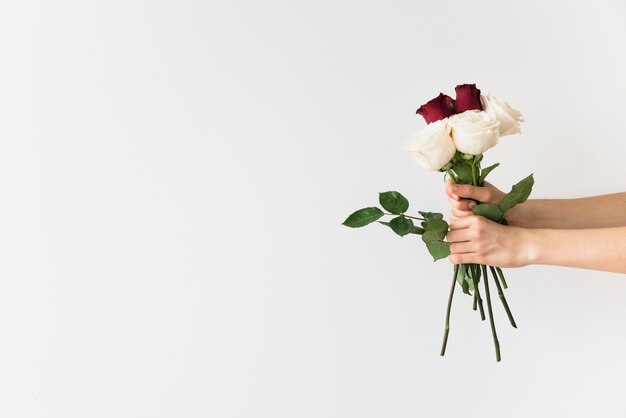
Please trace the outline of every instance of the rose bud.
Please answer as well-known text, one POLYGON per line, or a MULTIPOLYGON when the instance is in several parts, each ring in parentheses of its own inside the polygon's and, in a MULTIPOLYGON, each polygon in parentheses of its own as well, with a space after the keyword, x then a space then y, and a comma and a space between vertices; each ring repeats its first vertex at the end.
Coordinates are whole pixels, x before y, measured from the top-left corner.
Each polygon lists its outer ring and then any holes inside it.
POLYGON ((521 132, 520 124, 524 121, 521 113, 513 108, 505 101, 491 95, 483 95, 481 98, 484 111, 499 120, 500 124, 499 134, 502 136, 519 133, 521 132))
POLYGON ((462 84, 455 87, 456 96, 455 107, 455 113, 461 113, 468 110, 482 110, 482 107, 480 97, 480 90, 476 88, 476 84, 462 84))
POLYGON ((404 144, 404 149, 409 152, 415 161, 423 167, 429 169, 437 171, 443 167, 454 157, 456 150, 454 143, 450 135, 450 129, 445 121, 440 120, 431 123, 421 130, 412 135, 404 144))
POLYGON ((454 100, 450 97, 441 93, 438 96, 424 104, 417 109, 416 114, 422 115, 427 123, 429 124, 436 121, 447 118, 455 113, 454 108, 454 100))
POLYGON ((499 136, 499 121, 488 113, 481 111, 467 111, 462 113, 451 116, 448 120, 448 124, 451 129, 451 133, 455 146, 460 152, 473 155, 480 155, 497 144, 499 136))

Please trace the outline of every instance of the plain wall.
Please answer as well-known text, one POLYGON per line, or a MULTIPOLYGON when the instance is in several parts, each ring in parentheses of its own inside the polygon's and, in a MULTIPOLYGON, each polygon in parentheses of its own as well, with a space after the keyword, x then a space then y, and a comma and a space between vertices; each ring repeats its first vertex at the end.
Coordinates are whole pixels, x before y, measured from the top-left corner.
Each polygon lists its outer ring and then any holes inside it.
POLYGON ((447 356, 439 357, 451 266, 445 259, 434 264, 417 236, 398 238, 380 225, 354 231, 339 225, 352 210, 376 203, 378 191, 399 190, 409 198, 412 210, 448 211, 441 174, 421 170, 401 149, 401 143, 424 124, 414 109, 442 91, 452 95, 455 84, 472 83, 510 102, 526 116, 522 135, 507 137, 485 156, 485 163, 502 162, 489 178, 503 190, 532 172, 536 180, 533 197, 565 198, 624 191, 626 60, 626 5, 620 1, 347 2, 337 1, 62 1, 0 2, 0 417, 344 417, 623 417, 623 383, 626 370, 626 276, 617 274, 542 266, 508 270, 508 299, 520 329, 511 329, 497 299, 494 306, 503 360, 496 364, 488 322, 480 322, 469 297, 456 293, 447 356))

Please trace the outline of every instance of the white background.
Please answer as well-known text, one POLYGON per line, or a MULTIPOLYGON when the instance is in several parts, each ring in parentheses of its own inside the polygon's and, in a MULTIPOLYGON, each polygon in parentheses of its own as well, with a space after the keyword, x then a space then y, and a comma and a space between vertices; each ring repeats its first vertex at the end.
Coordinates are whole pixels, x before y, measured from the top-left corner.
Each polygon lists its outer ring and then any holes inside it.
POLYGON ((626 282, 623 275, 541 266, 510 270, 508 297, 520 329, 511 329, 498 302, 494 306, 504 360, 496 364, 488 322, 480 322, 469 297, 456 293, 447 356, 439 357, 451 267, 446 260, 434 264, 417 236, 398 238, 380 225, 353 231, 339 225, 352 210, 376 203, 378 192, 395 188, 410 198, 413 210, 448 211, 441 176, 418 168, 400 148, 403 140, 425 125, 414 109, 442 91, 452 95, 456 84, 473 83, 520 108, 527 119, 522 136, 509 136, 485 156, 485 163, 502 162, 490 179, 505 190, 532 171, 536 177, 535 197, 572 197, 624 191, 626 60, 626 6, 620 1, 349 2, 333 1, 5 1, 0 3, 0 417, 486 417, 623 416, 626 330, 626 282))

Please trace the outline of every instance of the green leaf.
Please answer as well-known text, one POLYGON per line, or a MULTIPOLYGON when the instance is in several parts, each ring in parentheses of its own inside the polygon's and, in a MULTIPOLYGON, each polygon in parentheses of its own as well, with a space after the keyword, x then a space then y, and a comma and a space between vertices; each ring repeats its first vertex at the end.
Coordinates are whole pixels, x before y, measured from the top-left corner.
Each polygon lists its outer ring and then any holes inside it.
POLYGON ((403 195, 396 191, 389 191, 385 192, 379 193, 379 201, 383 208, 393 214, 400 214, 406 212, 409 206, 409 202, 403 195))
POLYGON ((447 257, 450 253, 450 244, 443 241, 448 231, 448 223, 442 219, 443 215, 437 213, 427 212, 419 212, 427 220, 421 223, 424 227, 424 232, 422 235, 422 239, 426 244, 427 248, 435 261, 447 257))
POLYGON ((454 165, 453 169, 457 174, 459 179, 459 183, 468 184, 472 184, 473 179, 472 174, 472 168, 470 164, 464 163, 458 163, 454 165))
POLYGON ((476 276, 474 266, 476 265, 472 264, 468 264, 470 265, 467 265, 467 279, 473 283, 474 278, 476 278, 476 276))
POLYGON ((438 241, 433 241, 426 243, 427 248, 430 253, 435 261, 447 257, 450 253, 450 245, 448 242, 438 241))
POLYGON ((504 196, 499 206, 503 214, 509 210, 516 205, 522 203, 527 200, 531 192, 534 183, 534 179, 532 174, 530 175, 513 186, 511 192, 504 196))
POLYGON ((472 207, 472 211, 477 215, 482 216, 493 221, 497 222, 503 217, 503 213, 498 205, 492 204, 479 204, 472 207))
POLYGON ((456 151, 455 155, 454 156, 452 161, 456 163, 464 162, 463 155, 460 151, 456 151))
POLYGON ((495 164, 490 166, 483 169, 480 175, 478 182, 479 185, 483 185, 484 183, 484 181, 488 174, 494 169, 499 166, 499 162, 495 164))
POLYGON ((456 279, 459 284, 462 288, 465 294, 470 294, 474 291, 473 282, 467 268, 470 265, 460 264, 456 279))
MULTIPOLYGON (((439 219, 443 219, 443 215, 441 213, 427 212, 422 211, 418 211, 419 214, 427 221, 439 219)), ((424 226, 424 223, 421 224, 424 226)))
POLYGON ((461 284, 463 292, 464 293, 469 295, 470 294, 471 294, 469 290, 470 288, 471 281, 467 280, 467 278, 465 278, 461 284))
POLYGON ((425 230, 426 229, 417 226, 413 226, 412 231, 411 229, 410 233, 420 235, 424 234, 425 230))
POLYGON ((479 283, 480 283, 480 278, 481 280, 482 274, 481 269, 479 265, 474 264, 474 268, 476 272, 476 282, 479 283))
POLYGON ((397 234, 401 236, 407 235, 413 229, 414 225, 411 219, 406 218, 403 216, 399 216, 392 219, 389 223, 389 227, 397 234))
POLYGON ((465 280, 466 276, 466 264, 460 264, 459 267, 456 278, 458 283, 461 285, 462 285, 465 280))
MULTIPOLYGON (((413 226, 409 233, 412 234, 422 235, 424 233, 424 229, 417 226, 413 226)), ((389 222, 382 221, 378 221, 378 223, 391 227, 389 222)))
POLYGON ((426 222, 424 234, 422 236, 422 240, 426 243, 437 241, 443 241, 448 231, 448 223, 441 219, 435 219, 426 222))
POLYGON ((375 207, 368 207, 356 211, 351 214, 342 224, 349 227, 355 228, 362 227, 371 223, 381 218, 385 214, 379 208, 375 207))

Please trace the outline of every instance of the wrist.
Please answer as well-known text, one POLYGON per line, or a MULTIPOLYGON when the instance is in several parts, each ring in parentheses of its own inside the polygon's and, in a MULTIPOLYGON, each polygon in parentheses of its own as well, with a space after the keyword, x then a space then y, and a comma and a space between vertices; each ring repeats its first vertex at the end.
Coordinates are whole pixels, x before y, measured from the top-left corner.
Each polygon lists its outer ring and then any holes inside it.
POLYGON ((543 253, 543 230, 535 229, 520 228, 521 232, 521 237, 520 241, 522 246, 520 253, 522 254, 522 260, 523 265, 542 264, 541 257, 543 253))
POLYGON ((524 202, 515 206, 508 211, 505 216, 505 221, 506 219, 508 225, 529 228, 527 227, 532 227, 533 221, 533 203, 530 199, 524 202))

